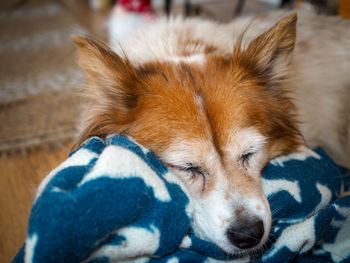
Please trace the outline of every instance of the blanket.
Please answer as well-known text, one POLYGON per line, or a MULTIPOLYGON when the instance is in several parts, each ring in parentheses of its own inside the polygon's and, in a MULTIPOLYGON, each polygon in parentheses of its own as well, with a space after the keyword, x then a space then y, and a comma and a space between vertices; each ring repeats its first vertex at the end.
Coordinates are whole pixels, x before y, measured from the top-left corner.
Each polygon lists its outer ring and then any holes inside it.
POLYGON ((116 135, 103 140, 96 137, 90 139, 81 147, 71 154, 67 160, 47 175, 36 192, 30 216, 27 237, 23 246, 14 259, 13 263, 84 262, 92 263, 123 262, 166 262, 170 263, 185 262, 222 262, 350 262, 350 196, 339 197, 339 192, 350 189, 349 171, 336 165, 321 148, 315 150, 320 158, 309 157, 304 160, 287 160, 283 162, 271 162, 263 171, 263 187, 270 203, 273 216, 273 225, 269 241, 259 255, 239 257, 226 254, 213 244, 198 237, 191 227, 192 213, 190 200, 179 181, 153 153, 126 136, 116 135))

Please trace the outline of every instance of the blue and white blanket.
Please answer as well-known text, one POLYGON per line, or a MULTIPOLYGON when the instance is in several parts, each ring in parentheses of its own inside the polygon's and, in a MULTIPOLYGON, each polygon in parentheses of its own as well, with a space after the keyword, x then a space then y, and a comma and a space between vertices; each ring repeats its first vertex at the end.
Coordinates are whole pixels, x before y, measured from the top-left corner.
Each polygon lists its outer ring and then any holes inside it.
POLYGON ((118 262, 218 262, 222 260, 228 260, 232 262, 331 262, 350 262, 350 196, 338 198, 340 191, 350 189, 349 172, 339 167, 320 149, 315 150, 322 157, 319 159, 310 157, 303 161, 293 160, 286 162, 282 165, 270 163, 263 171, 263 184, 273 212, 273 226, 270 239, 263 255, 236 259, 226 254, 214 245, 197 237, 191 228, 191 216, 190 201, 176 179, 158 159, 153 153, 124 136, 113 136, 104 141, 98 138, 91 138, 80 148, 71 154, 69 158, 47 176, 38 188, 33 204, 25 244, 12 262, 40 263, 81 262, 97 263, 118 262))

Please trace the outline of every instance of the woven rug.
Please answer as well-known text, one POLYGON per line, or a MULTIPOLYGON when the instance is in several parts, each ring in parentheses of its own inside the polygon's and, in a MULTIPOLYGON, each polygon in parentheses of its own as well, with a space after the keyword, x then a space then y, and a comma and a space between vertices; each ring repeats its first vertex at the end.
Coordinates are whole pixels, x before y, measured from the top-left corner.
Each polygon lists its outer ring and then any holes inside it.
POLYGON ((71 38, 71 34, 81 34, 86 35, 87 31, 77 23, 68 10, 57 1, 43 1, 26 0, 20 7, 10 9, 8 8, 0 10, 0 153, 17 151, 40 147, 49 143, 56 143, 72 138, 76 131, 76 124, 79 117, 79 97, 77 93, 77 88, 83 81, 83 74, 76 64, 76 56, 74 44, 71 38))

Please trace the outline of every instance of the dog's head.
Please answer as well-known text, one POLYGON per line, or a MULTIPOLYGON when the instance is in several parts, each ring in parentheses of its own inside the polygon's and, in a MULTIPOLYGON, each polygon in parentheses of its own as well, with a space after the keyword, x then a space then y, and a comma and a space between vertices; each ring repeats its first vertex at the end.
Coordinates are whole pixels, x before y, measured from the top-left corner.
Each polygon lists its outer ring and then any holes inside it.
POLYGON ((293 114, 294 108, 287 95, 285 90, 281 87, 295 42, 295 34, 296 14, 283 19, 270 29, 251 42, 248 47, 242 48, 238 42, 231 55, 222 56, 208 52, 198 64, 184 61, 156 61, 135 67, 125 57, 121 57, 102 44, 85 38, 73 37, 79 49, 81 64, 85 72, 89 86, 88 93, 92 100, 88 118, 79 143, 92 135, 103 136, 116 133, 122 133, 130 135, 143 145, 154 151, 167 166, 184 182, 194 206, 194 229, 199 236, 213 242, 228 253, 252 251, 264 244, 268 237, 271 225, 271 214, 268 202, 262 190, 260 174, 263 167, 274 157, 294 151, 304 142, 297 128, 295 118, 293 114))

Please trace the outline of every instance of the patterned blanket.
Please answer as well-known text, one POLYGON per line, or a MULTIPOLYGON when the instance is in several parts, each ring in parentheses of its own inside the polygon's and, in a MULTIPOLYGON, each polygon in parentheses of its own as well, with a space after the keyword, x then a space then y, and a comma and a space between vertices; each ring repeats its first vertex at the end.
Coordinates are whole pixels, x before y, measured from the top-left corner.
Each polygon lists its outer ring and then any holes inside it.
POLYGON ((235 258, 226 254, 213 244, 198 238, 192 230, 190 202, 177 180, 157 158, 153 153, 125 136, 113 136, 104 141, 98 138, 92 138, 76 151, 70 154, 69 158, 47 176, 38 188, 33 204, 25 243, 13 261, 30 263, 49 262, 86 262, 90 263, 119 262, 218 262, 222 260, 233 262, 328 262, 350 262, 350 196, 338 198, 340 191, 350 189, 350 176, 348 171, 337 166, 325 153, 322 149, 316 149, 320 159, 310 157, 303 161, 292 160, 282 163, 272 162, 263 170, 263 186, 270 203, 273 214, 273 225, 269 241, 263 254, 252 257, 235 258))

